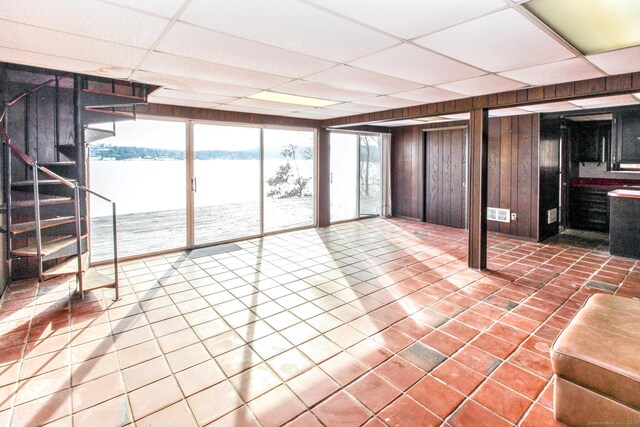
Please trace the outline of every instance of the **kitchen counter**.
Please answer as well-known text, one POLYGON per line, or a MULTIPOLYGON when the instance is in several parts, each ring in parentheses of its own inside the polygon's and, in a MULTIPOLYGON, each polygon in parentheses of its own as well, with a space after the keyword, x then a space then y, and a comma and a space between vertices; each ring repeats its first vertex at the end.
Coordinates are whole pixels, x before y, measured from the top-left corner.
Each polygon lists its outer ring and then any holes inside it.
POLYGON ((617 189, 608 193, 609 203, 609 221, 610 225, 609 232, 609 248, 611 254, 631 258, 640 259, 640 215, 640 191, 636 190, 622 189, 617 189))
POLYGON ((572 178, 569 185, 576 187, 607 189, 613 190, 622 188, 629 189, 640 190, 640 180, 620 179, 592 178, 572 178))

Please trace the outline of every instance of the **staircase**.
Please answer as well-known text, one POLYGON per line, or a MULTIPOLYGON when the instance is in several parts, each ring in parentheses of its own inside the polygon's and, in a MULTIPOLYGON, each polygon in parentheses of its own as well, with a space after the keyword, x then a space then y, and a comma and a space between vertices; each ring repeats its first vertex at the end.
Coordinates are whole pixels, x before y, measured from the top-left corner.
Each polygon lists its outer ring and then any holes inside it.
POLYGON ((7 234, 6 260, 10 277, 24 276, 25 268, 17 275, 13 268, 14 261, 27 259, 27 265, 34 267, 40 281, 63 275, 77 275, 77 291, 82 297, 86 292, 107 287, 115 288, 115 296, 118 300, 118 269, 116 203, 86 187, 86 144, 115 135, 115 121, 135 120, 135 106, 146 104, 147 87, 142 85, 95 79, 75 75, 73 79, 73 117, 69 118, 73 124, 75 132, 73 143, 62 142, 55 137, 55 161, 40 163, 12 141, 6 130, 11 107, 22 102, 24 108, 28 108, 28 96, 54 84, 58 94, 59 76, 19 94, 4 105, 0 118, 0 133, 3 151, 4 189, 4 204, 0 205, 0 213, 6 214, 6 224, 0 231, 7 234), (113 276, 99 273, 89 265, 90 254, 89 250, 87 204, 89 194, 112 205, 113 235, 113 276), (24 167, 24 171, 12 172, 12 164, 24 167), (130 86, 130 93, 122 93, 125 86, 130 86))

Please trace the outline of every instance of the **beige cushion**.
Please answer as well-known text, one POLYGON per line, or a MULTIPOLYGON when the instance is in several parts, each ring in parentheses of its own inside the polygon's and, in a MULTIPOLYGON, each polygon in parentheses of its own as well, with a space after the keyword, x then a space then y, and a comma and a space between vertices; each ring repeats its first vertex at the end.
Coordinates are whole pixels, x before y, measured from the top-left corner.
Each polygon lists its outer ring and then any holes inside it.
POLYGON ((588 300, 553 344, 551 351, 551 359, 554 371, 558 376, 612 398, 640 410, 640 301, 610 295, 596 294, 588 300))

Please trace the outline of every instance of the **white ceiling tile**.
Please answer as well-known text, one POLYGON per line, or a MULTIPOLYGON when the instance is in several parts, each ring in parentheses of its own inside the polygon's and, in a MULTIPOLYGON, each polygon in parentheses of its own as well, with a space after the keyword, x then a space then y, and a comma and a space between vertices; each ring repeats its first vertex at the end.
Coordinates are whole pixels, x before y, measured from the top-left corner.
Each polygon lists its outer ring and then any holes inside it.
POLYGON ((216 109, 226 111, 230 111, 247 113, 268 115, 281 116, 288 116, 295 111, 277 110, 243 106, 231 104, 224 104, 217 107, 216 109))
POLYGON ((150 102, 158 102, 157 99, 162 99, 169 100, 171 99, 187 101, 191 100, 201 102, 212 103, 216 103, 218 104, 230 102, 235 100, 235 98, 222 95, 212 94, 197 92, 190 92, 165 88, 161 88, 149 96, 150 102))
POLYGON ((452 60, 410 44, 406 43, 351 62, 349 64, 363 69, 428 85, 434 85, 483 75, 485 72, 452 60))
POLYGON ((494 117, 511 116, 518 115, 531 114, 531 112, 518 108, 505 108, 503 109, 491 110, 489 111, 489 115, 490 117, 494 117))
POLYGON ((343 111, 331 111, 320 108, 315 109, 296 112, 291 114, 292 117, 296 117, 320 120, 353 115, 353 112, 343 111))
POLYGON ((135 68, 145 54, 147 50, 119 45, 108 42, 55 31, 7 21, 0 20, 0 46, 8 48, 40 53, 79 60, 93 62, 99 59, 102 63, 112 66, 127 68, 135 68))
POLYGON ((577 58, 573 58, 567 60, 536 66, 510 71, 499 73, 500 75, 532 85, 545 85, 573 81, 582 80, 604 76, 604 74, 584 60, 577 58))
POLYGON ((150 97, 149 100, 150 103, 158 104, 175 105, 180 106, 201 108, 210 109, 217 109, 221 104, 216 103, 212 102, 207 102, 191 100, 175 99, 172 98, 150 97))
POLYGON ((595 108, 624 105, 637 104, 638 100, 634 96, 630 95, 617 95, 611 96, 579 99, 570 101, 570 103, 579 106, 586 108, 595 108))
POLYGON ((382 107, 386 109, 401 108, 417 105, 421 104, 419 101, 397 98, 389 96, 379 96, 381 97, 372 98, 360 101, 356 101, 353 103, 360 104, 382 107))
POLYGON ((406 39, 410 39, 436 31, 447 27, 506 7, 505 3, 501 0, 404 0, 400 1, 388 0, 309 0, 313 3, 341 14, 355 20, 406 39))
POLYGON ((124 68, 111 66, 55 56, 0 47, 0 62, 6 62, 34 66, 66 71, 112 78, 127 79, 133 70, 132 68, 124 68))
POLYGON ((420 88, 421 84, 407 81, 365 70, 344 65, 340 65, 325 71, 306 77, 305 80, 317 82, 345 89, 352 90, 361 91, 383 95, 420 88))
POLYGON ((186 0, 107 0, 102 0, 102 1, 137 10, 158 15, 169 18, 173 17, 185 1, 186 0))
POLYGON ((426 87, 424 88, 403 92, 393 94, 394 97, 414 100, 426 103, 439 102, 467 97, 464 95, 434 87, 426 87))
POLYGON ((332 67, 334 63, 302 54, 231 36, 183 23, 177 23, 168 33, 159 44, 156 50, 163 52, 256 71, 293 78, 298 78, 332 67))
MULTIPOLYGON (((360 113, 367 113, 381 111, 385 110, 385 108, 377 106, 368 105, 353 103, 343 103, 335 106, 335 110, 348 111, 351 113, 348 115, 352 115, 360 113)), ((330 110, 332 108, 327 108, 330 110)))
POLYGON ((168 24, 169 20, 93 0, 3 0, 0 10, 0 19, 4 19, 36 26, 114 42, 137 47, 150 48, 168 24))
POLYGON ((143 63, 139 68, 142 70, 191 78, 241 86, 265 89, 291 81, 291 79, 279 76, 214 63, 157 52, 153 52, 143 63))
POLYGON ((586 58, 601 69, 610 75, 621 74, 640 71, 640 46, 633 47, 597 54, 587 56, 586 58))
POLYGON ((181 17, 181 20, 225 33, 337 62, 345 62, 397 44, 397 40, 295 0, 272 0, 268 1, 258 0, 193 0, 181 17))
POLYGON ((451 57, 489 71, 496 72, 512 70, 557 61, 574 57, 572 53, 531 22, 514 10, 507 9, 447 29, 416 40, 416 43, 451 57))
POLYGON ((132 76, 132 80, 139 81, 139 82, 164 86, 171 89, 189 92, 196 92, 212 94, 228 97, 242 97, 254 94, 260 91, 259 89, 230 85, 207 81, 174 76, 137 70, 132 76))
POLYGON ((580 108, 575 105, 568 102, 554 102, 552 103, 547 103, 541 104, 531 105, 520 107, 523 110, 534 112, 547 112, 568 111, 575 110, 580 108))
POLYGON ((301 96, 312 97, 337 101, 347 102, 375 97, 376 95, 368 92, 354 91, 342 89, 319 83, 302 80, 295 80, 280 86, 274 87, 273 91, 301 96))
POLYGON ((308 110, 314 108, 314 107, 292 104, 261 100, 255 99, 244 98, 225 104, 230 105, 254 108, 283 111, 291 111, 289 112, 308 110))
POLYGON ((517 89, 526 86, 525 84, 502 77, 494 75, 486 75, 480 77, 439 85, 439 88, 459 93, 470 96, 482 95, 507 91, 517 89))

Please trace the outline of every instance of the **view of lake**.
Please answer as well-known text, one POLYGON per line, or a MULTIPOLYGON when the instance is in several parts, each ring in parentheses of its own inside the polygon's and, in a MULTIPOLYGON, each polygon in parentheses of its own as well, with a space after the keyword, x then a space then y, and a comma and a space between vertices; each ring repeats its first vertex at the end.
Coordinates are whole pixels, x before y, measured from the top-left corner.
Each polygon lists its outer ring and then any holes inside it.
MULTIPOLYGON (((120 161, 91 159, 90 164, 91 189, 116 201, 119 215, 182 209, 186 208, 186 162, 178 160, 126 160, 120 161)), ((260 172, 258 160, 217 160, 195 160, 195 166, 197 182, 196 206, 212 206, 257 201, 260 197, 260 172), (245 178, 230 181, 229 176, 241 176, 245 178)), ((111 206, 92 197, 91 208, 92 217, 111 216, 111 206)), ((264 159, 265 179, 272 177, 283 161, 276 159, 264 159)), ((313 177, 313 160, 298 160, 297 164, 301 175, 307 177, 313 177)), ((270 187, 265 182, 265 194, 270 187)))

